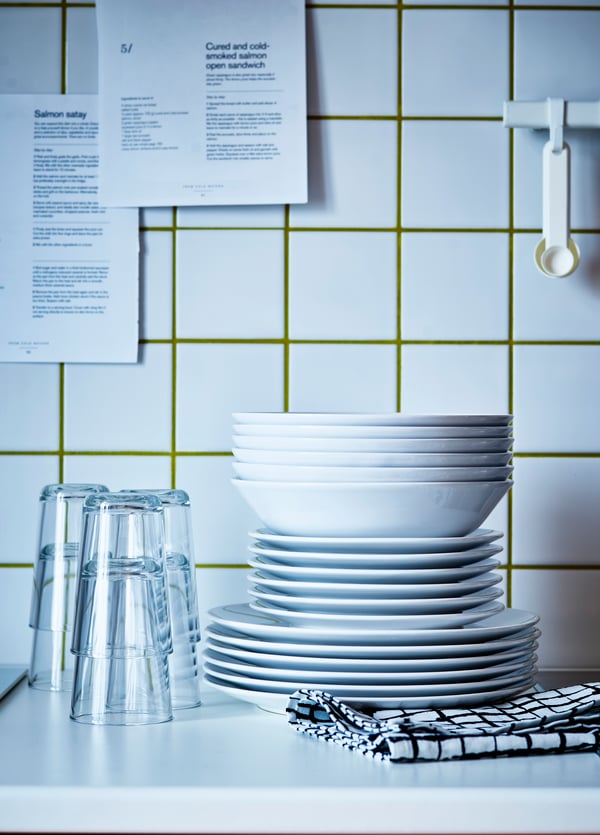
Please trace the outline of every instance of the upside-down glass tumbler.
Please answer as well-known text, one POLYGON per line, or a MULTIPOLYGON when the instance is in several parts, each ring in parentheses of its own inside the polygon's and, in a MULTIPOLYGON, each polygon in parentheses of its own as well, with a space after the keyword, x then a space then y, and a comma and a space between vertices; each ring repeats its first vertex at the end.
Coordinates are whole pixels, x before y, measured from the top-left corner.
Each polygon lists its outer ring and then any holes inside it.
POLYGON ((70 648, 75 602, 76 583, 81 533, 83 503, 86 497, 108 490, 106 486, 98 484, 59 483, 44 486, 40 494, 38 533, 38 547, 34 565, 33 586, 30 609, 29 626, 34 630, 28 680, 30 685, 37 689, 56 691, 71 690, 73 678, 73 663, 70 648))
POLYGON ((168 657, 172 650, 165 563, 163 508, 158 497, 134 492, 105 493, 87 498, 84 506, 81 556, 78 577, 72 648, 75 659, 75 668, 70 717, 82 723, 124 725, 164 722, 172 718, 168 657))
POLYGON ((165 550, 173 651, 169 658, 171 692, 173 709, 181 709, 196 707, 201 703, 200 685, 201 677, 201 662, 199 656, 200 629, 197 596, 190 497, 184 490, 162 488, 153 490, 145 489, 137 492, 157 496, 163 506, 165 534, 165 550))

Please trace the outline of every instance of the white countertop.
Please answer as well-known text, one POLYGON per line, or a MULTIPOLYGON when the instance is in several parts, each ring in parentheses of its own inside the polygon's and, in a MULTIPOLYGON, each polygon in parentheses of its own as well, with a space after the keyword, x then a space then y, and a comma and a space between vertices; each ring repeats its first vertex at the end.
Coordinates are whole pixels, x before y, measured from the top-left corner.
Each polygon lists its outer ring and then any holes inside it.
POLYGON ((204 687, 204 704, 195 710, 176 712, 174 722, 144 727, 104 727, 80 725, 69 719, 69 695, 37 692, 22 682, 0 702, 0 832, 44 831, 49 832, 351 833, 600 833, 600 755, 588 753, 442 763, 386 764, 298 734, 287 723, 286 718, 228 698, 204 687))

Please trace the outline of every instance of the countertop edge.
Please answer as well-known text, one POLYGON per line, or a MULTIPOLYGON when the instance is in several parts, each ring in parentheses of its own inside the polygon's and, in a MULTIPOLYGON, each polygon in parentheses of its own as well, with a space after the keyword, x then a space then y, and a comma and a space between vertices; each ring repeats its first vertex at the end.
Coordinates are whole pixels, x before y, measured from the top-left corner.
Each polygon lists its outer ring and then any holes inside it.
POLYGON ((82 832, 211 833, 287 833, 291 835, 342 832, 354 835, 381 833, 409 833, 451 835, 458 833, 600 833, 600 787, 553 789, 519 787, 511 788, 383 788, 329 787, 325 788, 155 787, 124 787, 0 786, 0 832, 82 832))

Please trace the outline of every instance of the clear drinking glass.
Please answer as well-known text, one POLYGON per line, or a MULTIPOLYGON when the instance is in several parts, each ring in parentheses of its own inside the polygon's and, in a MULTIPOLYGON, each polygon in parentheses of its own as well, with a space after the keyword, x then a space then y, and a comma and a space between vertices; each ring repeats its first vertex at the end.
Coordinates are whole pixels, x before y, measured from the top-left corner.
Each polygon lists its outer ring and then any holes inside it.
POLYGON ((78 576, 72 647, 72 652, 76 657, 71 709, 71 717, 77 721, 96 724, 144 724, 167 721, 172 718, 168 657, 172 650, 172 645, 165 562, 163 507, 157 496, 126 491, 117 493, 103 493, 88 497, 84 505, 81 555, 78 576))
POLYGON ((58 483, 45 486, 40 495, 37 554, 35 559, 29 625, 34 630, 28 680, 32 687, 45 690, 63 691, 71 688, 73 677, 73 664, 69 650, 75 603, 76 583, 81 534, 83 504, 86 497, 109 489, 99 484, 58 483))
POLYGON ((200 627, 197 597, 190 497, 184 490, 160 488, 152 490, 146 489, 135 491, 145 495, 154 495, 160 500, 164 512, 165 546, 169 604, 173 645, 173 652, 169 659, 172 703, 175 709, 191 708, 200 704, 201 660, 199 656, 200 627))

